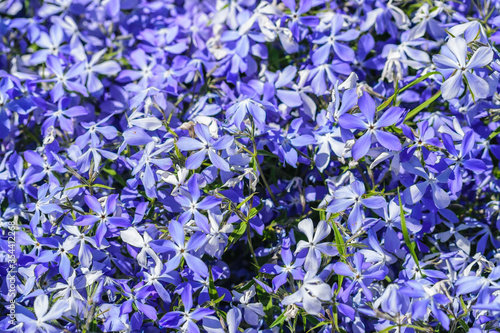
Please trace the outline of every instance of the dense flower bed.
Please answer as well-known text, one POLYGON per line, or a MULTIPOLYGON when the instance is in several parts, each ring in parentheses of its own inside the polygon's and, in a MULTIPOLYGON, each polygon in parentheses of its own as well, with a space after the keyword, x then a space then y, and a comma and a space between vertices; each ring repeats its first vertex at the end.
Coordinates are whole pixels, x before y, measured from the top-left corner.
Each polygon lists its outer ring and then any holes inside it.
POLYGON ((106 0, 0 0, 0 197, 2 230, 0 272, 2 278, 0 332, 231 332, 500 332, 500 208, 499 83, 500 1, 425 1, 223 0, 106 0))

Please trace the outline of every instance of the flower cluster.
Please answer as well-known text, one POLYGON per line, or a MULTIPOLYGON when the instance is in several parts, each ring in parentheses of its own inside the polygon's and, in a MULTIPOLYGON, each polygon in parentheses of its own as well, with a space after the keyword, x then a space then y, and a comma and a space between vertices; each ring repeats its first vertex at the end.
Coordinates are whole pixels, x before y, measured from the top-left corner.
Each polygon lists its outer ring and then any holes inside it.
POLYGON ((295 0, 48 0, 38 1, 0 0, 0 221, 2 225, 0 267, 2 277, 0 331, 20 333, 51 332, 186 332, 190 333, 365 332, 498 332, 500 311, 500 69, 500 1, 295 0), (13 238, 10 225, 18 225, 13 238))

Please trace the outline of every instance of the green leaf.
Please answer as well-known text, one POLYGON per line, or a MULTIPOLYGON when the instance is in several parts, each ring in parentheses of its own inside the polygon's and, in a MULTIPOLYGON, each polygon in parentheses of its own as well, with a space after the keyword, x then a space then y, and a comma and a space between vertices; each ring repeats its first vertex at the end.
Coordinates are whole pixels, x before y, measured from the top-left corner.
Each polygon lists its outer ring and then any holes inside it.
POLYGON ((415 329, 415 330, 428 332, 428 328, 420 327, 421 326, 409 325, 403 325, 404 327, 411 328, 415 329))
POLYGON ((334 221, 332 224, 334 232, 335 240, 339 254, 343 257, 345 253, 345 243, 343 237, 334 221))
POLYGON ((109 175, 113 177, 117 175, 116 171, 112 169, 107 168, 103 168, 102 170, 109 174, 109 175))
POLYGON ((378 331, 378 333, 387 333, 391 331, 391 330, 396 328, 399 326, 395 325, 391 325, 393 326, 390 326, 382 330, 378 331))
POLYGON ((490 141, 497 136, 500 132, 500 126, 498 127, 489 135, 487 140, 490 141))
POLYGON ((277 158, 277 156, 273 154, 272 153, 265 150, 257 150, 257 155, 261 156, 265 156, 277 158))
POLYGON ((349 245, 350 247, 359 248, 367 248, 369 247, 365 244, 361 243, 350 243, 349 245))
POLYGON ((398 90, 392 95, 383 103, 378 107, 377 106, 377 111, 383 110, 385 108, 390 105, 390 103, 394 100, 396 100, 398 94, 401 93, 410 88, 421 82, 431 76, 439 74, 442 75, 440 72, 434 71, 435 72, 430 72, 418 78, 402 88, 398 90))
POLYGON ((405 242, 405 243, 409 249, 412 256, 419 270, 420 272, 421 270, 418 258, 415 251, 414 245, 411 241, 409 235, 406 223, 405 214, 402 203, 399 188, 398 189, 398 196, 400 211, 401 227, 405 242))
POLYGON ((253 196, 257 193, 255 192, 253 193, 240 203, 236 206, 236 209, 239 209, 251 199, 253 198, 253 196))
POLYGON ((115 190, 113 189, 115 188, 111 187, 105 185, 99 184, 92 184, 93 188, 94 187, 102 188, 110 190, 115 190))
MULTIPOLYGON (((330 324, 330 322, 328 321, 324 321, 320 322, 315 326, 307 331, 308 332, 310 332, 322 326, 330 324)), ((310 317, 309 315, 308 318, 310 317)))
POLYGON ((263 308, 265 315, 265 320, 268 325, 272 323, 272 319, 274 316, 272 297, 258 284, 256 286, 256 291, 258 299, 259 302, 263 304, 263 308))
POLYGON ((115 170, 107 168, 103 168, 102 171, 106 172, 108 174, 122 186, 126 187, 126 182, 121 176, 117 174, 115 170))
POLYGON ((221 302, 225 297, 225 295, 223 295, 217 299, 213 301, 212 302, 213 305, 215 305, 221 302))
POLYGON ((228 245, 226 246, 226 250, 233 244, 241 238, 245 232, 248 225, 248 222, 246 221, 242 221, 239 225, 237 229, 234 230, 228 238, 228 245))
POLYGON ((451 36, 453 38, 455 38, 455 36, 446 29, 445 28, 445 32, 451 36))
POLYGON ((398 104, 397 97, 400 92, 399 85, 399 80, 396 80, 395 85, 394 97, 395 95, 394 99, 393 97, 394 106, 398 106, 399 102, 398 104))
POLYGON ((248 220, 249 220, 256 216, 260 211, 263 207, 263 203, 261 202, 257 207, 253 207, 250 211, 248 216, 248 220))
POLYGON ((285 314, 286 311, 284 311, 270 326, 270 328, 272 328, 276 326, 281 325, 285 320, 286 319, 285 314))
POLYGON ((255 284, 255 281, 253 280, 251 280, 245 284, 241 283, 243 284, 238 285, 234 288, 236 291, 241 293, 242 292, 249 289, 251 286, 255 284), (239 286, 241 285, 241 287, 239 286))
POLYGON ((458 319, 458 322, 462 328, 463 328, 465 332, 469 332, 469 328, 468 326, 463 319, 458 319))
POLYGON ((462 296, 460 296, 459 299, 460 299, 460 303, 462 307, 462 309, 464 313, 464 314, 468 314, 468 308, 465 303, 462 296))
POLYGON ((87 187, 89 185, 78 185, 74 186, 64 189, 64 191, 66 191, 79 188, 87 187))
POLYGON ((438 98, 441 96, 441 90, 437 91, 432 97, 409 112, 405 118, 405 122, 410 119, 414 117, 416 115, 422 110, 427 107, 438 98))
POLYGON ((433 75, 443 75, 439 72, 435 71, 434 72, 430 72, 420 77, 414 81, 413 81, 399 90, 399 93, 401 93, 410 88, 421 82, 429 77, 433 75))
POLYGON ((175 155, 180 161, 184 161, 186 159, 184 155, 181 152, 177 146, 177 144, 174 144, 175 154, 175 155))
POLYGON ((209 272, 209 295, 211 300, 214 301, 218 299, 219 298, 217 290, 216 290, 214 282, 212 273, 212 269, 210 267, 209 272))

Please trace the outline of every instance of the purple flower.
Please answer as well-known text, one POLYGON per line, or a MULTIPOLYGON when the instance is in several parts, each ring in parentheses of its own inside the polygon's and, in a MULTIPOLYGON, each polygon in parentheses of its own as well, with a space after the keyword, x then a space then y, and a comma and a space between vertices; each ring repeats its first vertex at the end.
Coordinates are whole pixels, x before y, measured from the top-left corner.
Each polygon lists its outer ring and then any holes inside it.
POLYGON ((89 92, 92 94, 99 92, 103 89, 103 83, 98 79, 97 74, 107 75, 111 76, 117 74, 120 70, 120 66, 116 61, 112 60, 102 62, 98 64, 99 61, 106 52, 106 48, 93 55, 90 61, 84 60, 84 70, 82 76, 82 81, 85 82, 89 92))
POLYGON ((92 172, 97 172, 101 166, 102 156, 107 160, 116 160, 118 157, 118 155, 107 150, 101 145, 95 146, 92 143, 91 146, 87 148, 86 152, 80 155, 76 160, 76 164, 81 172, 86 172, 90 170, 92 172), (92 171, 91 166, 93 166, 92 171))
POLYGON ((383 112, 377 121, 374 120, 376 108, 374 100, 365 92, 359 100, 358 104, 362 114, 366 120, 364 120, 358 115, 354 115, 346 113, 339 118, 339 125, 344 128, 349 129, 367 130, 356 142, 352 148, 352 155, 355 160, 359 160, 367 154, 374 140, 379 143, 384 147, 391 150, 400 151, 402 147, 398 137, 393 134, 381 130, 381 128, 391 126, 399 120, 404 111, 401 107, 392 107, 383 112))
POLYGON ((157 310, 153 306, 146 304, 145 297, 140 297, 141 291, 136 291, 130 289, 126 282, 120 282, 116 282, 121 288, 120 293, 126 297, 126 299, 121 305, 120 309, 120 313, 128 314, 134 311, 133 305, 137 308, 139 312, 143 313, 148 318, 155 321, 157 320, 157 310))
POLYGON ((316 276, 316 271, 308 271, 305 276, 303 283, 299 289, 299 290, 292 294, 285 297, 282 302, 285 305, 301 303, 307 313, 314 315, 321 313, 322 309, 322 301, 331 301, 333 295, 331 287, 323 281, 320 277, 316 276))
POLYGON ((449 134, 445 133, 442 134, 442 139, 445 147, 451 156, 448 163, 452 170, 453 179, 451 179, 450 186, 450 192, 455 193, 462 189, 462 179, 465 178, 462 174, 466 169, 476 174, 483 173, 486 169, 486 165, 482 160, 470 157, 475 144, 475 135, 473 131, 467 131, 464 136, 459 151, 457 151, 452 138, 449 134))
POLYGON ((86 196, 85 201, 90 209, 93 211, 92 214, 82 216, 76 220, 75 225, 82 226, 93 226, 97 223, 96 236, 96 244, 99 248, 103 243, 108 229, 114 230, 118 227, 126 227, 130 226, 130 220, 126 217, 115 216, 118 195, 114 194, 107 197, 105 201, 104 208, 94 196, 86 196))
POLYGON ((52 305, 49 311, 49 296, 42 294, 37 296, 34 302, 34 310, 36 317, 32 316, 28 316, 24 313, 17 313, 16 317, 19 322, 23 323, 23 331, 27 333, 34 333, 42 330, 51 333, 55 333, 60 330, 49 323, 62 317, 69 307, 67 300, 59 300, 52 305))
POLYGON ((251 286, 248 290, 246 290, 242 293, 237 292, 233 290, 234 299, 240 303, 238 307, 243 313, 243 317, 248 324, 254 326, 259 325, 259 318, 265 315, 264 311, 263 304, 259 303, 251 302, 251 299, 256 295, 255 286, 251 286))
POLYGON ((300 134, 301 125, 303 124, 303 119, 295 119, 290 125, 289 129, 285 135, 279 133, 280 138, 278 140, 278 155, 280 159, 292 166, 296 167, 298 160, 298 154, 297 150, 301 147, 303 147, 314 144, 315 140, 313 136, 309 134, 300 134))
POLYGON ((387 204, 384 198, 379 196, 374 196, 365 198, 361 197, 365 194, 365 189, 363 183, 359 181, 354 181, 351 185, 338 188, 334 193, 334 198, 332 201, 327 207, 326 211, 330 213, 338 213, 347 209, 352 206, 352 208, 347 222, 352 232, 356 232, 360 228, 363 221, 363 215, 362 206, 373 209, 382 208, 387 205, 387 204))
POLYGON ((105 125, 106 121, 107 122, 111 119, 112 115, 110 115, 97 122, 85 122, 81 124, 87 131, 76 139, 76 144, 82 149, 89 144, 92 146, 98 146, 101 141, 98 134, 100 134, 105 138, 109 140, 113 140, 118 135, 116 127, 105 125))
POLYGON ((337 262, 333 267, 336 274, 346 276, 351 278, 351 282, 342 293, 342 298, 346 301, 356 286, 361 287, 368 301, 373 300, 373 295, 367 286, 374 280, 382 280, 386 276, 388 272, 385 266, 381 268, 376 266, 370 266, 366 268, 364 255, 358 252, 353 255, 354 257, 353 262, 354 266, 352 266, 342 262, 337 262))
MULTIPOLYGON (((378 267, 384 267, 391 264, 395 263, 398 259, 392 255, 387 251, 382 248, 379 242, 375 233, 371 229, 368 233, 368 244, 372 249, 362 249, 358 252, 364 255, 366 262, 371 263, 373 268, 378 267)), ((386 237, 385 242, 390 242, 386 237)), ((399 241, 399 239, 396 240, 399 241)))
POLYGON ((178 285, 181 281, 179 276, 176 271, 172 272, 167 271, 166 267, 160 262, 156 262, 158 263, 153 267, 149 267, 149 272, 144 270, 144 284, 139 290, 140 294, 143 295, 147 292, 156 292, 161 298, 165 302, 171 303, 171 297, 169 292, 165 288, 165 284, 171 284, 178 285))
POLYGON ((396 36, 398 33, 398 28, 402 29, 406 29, 410 22, 404 11, 400 8, 391 2, 379 2, 373 10, 367 12, 366 16, 360 26, 361 31, 367 31, 374 25, 377 34, 382 34, 387 31, 392 36, 396 36))
POLYGON ((43 0, 28 6, 21 0, 0 0, 0 239, 1 297, 9 304, 0 316, 0 332, 102 332, 275 333, 279 331, 357 332, 382 331, 498 331, 500 276, 498 256, 500 127, 499 107, 500 55, 495 46, 500 39, 500 14, 494 0, 480 4, 429 2, 421 7, 380 0, 337 2, 319 0, 105 1, 43 0))
MULTIPOLYGON (((155 251, 150 247, 149 243, 153 240, 146 230, 142 236, 134 227, 129 227, 128 229, 120 231, 120 236, 124 242, 130 245, 141 249, 136 258, 139 264, 144 267, 148 267, 147 263, 148 264, 146 255, 148 254, 155 262, 157 269, 162 267, 161 261, 155 251)), ((156 269, 154 273, 158 273, 156 269)))
POLYGON ((49 133, 49 129, 57 124, 61 127, 61 129, 69 133, 69 134, 73 134, 74 128, 73 118, 86 115, 89 113, 83 106, 70 106, 71 99, 67 98, 61 98, 58 102, 56 108, 52 109, 48 109, 43 115, 47 117, 43 123, 42 126, 43 133, 46 135, 49 133))
POLYGON ((182 186, 186 185, 187 181, 189 177, 189 170, 185 168, 178 168, 177 170, 177 174, 172 173, 168 171, 160 172, 158 172, 164 182, 168 184, 173 185, 173 188, 171 194, 172 196, 176 196, 180 193, 181 187, 182 186))
POLYGON ((451 168, 446 170, 437 176, 433 173, 425 170, 421 165, 417 158, 413 157, 410 162, 403 164, 405 169, 406 170, 411 173, 424 178, 424 181, 410 186, 404 192, 404 197, 407 204, 415 204, 421 200, 430 186, 433 200, 437 208, 441 209, 445 208, 450 204, 451 200, 448 194, 437 183, 446 183, 451 172, 451 168))
POLYGON ((223 253, 228 241, 228 234, 232 233, 234 229, 232 224, 223 224, 222 216, 208 211, 208 217, 210 224, 210 232, 207 236, 207 241, 204 248, 205 252, 210 255, 220 259, 223 253))
POLYGON ((422 148, 426 153, 429 149, 425 146, 430 146, 441 147, 442 144, 436 134, 435 130, 429 126, 429 121, 424 121, 417 124, 417 130, 413 130, 406 125, 402 125, 402 130, 404 135, 409 139, 415 143, 412 147, 408 148, 408 155, 413 154, 417 148, 422 148))
POLYGON ((456 282, 457 287, 456 291, 457 295, 464 295, 474 293, 478 293, 479 302, 484 303, 488 302, 490 296, 492 291, 500 289, 500 283, 496 282, 500 279, 500 267, 495 267, 487 277, 483 277, 474 275, 464 276, 460 277, 456 282))
POLYGON ((66 251, 74 250, 78 246, 78 258, 83 267, 89 268, 91 264, 93 256, 92 253, 92 249, 97 247, 95 240, 87 235, 89 229, 83 233, 82 233, 77 226, 73 225, 62 224, 63 228, 69 233, 69 236, 64 240, 63 247, 66 251), (89 243, 92 247, 88 245, 89 243))
POLYGON ((193 304, 192 294, 193 292, 190 283, 186 284, 177 291, 181 296, 184 311, 172 311, 165 314, 159 321, 160 325, 164 327, 180 329, 180 330, 188 332, 199 333, 200 331, 196 323, 198 321, 214 313, 215 311, 210 309, 199 307, 195 308, 192 312, 193 304))
POLYGON ((333 256, 339 253, 333 244, 327 242, 319 243, 331 233, 331 229, 327 222, 323 220, 319 222, 315 231, 313 221, 310 219, 305 219, 298 224, 299 230, 306 235, 307 241, 300 240, 297 245, 295 253, 299 253, 304 250, 307 250, 307 255, 305 256, 304 267, 307 271, 317 271, 321 263, 321 253, 322 253, 328 256, 333 256))
POLYGON ((449 100, 458 96, 462 87, 462 80, 465 78, 473 98, 478 99, 486 98, 489 94, 490 88, 488 82, 476 74, 472 70, 485 66, 491 63, 493 59, 493 52, 490 47, 483 46, 477 49, 468 61, 466 60, 468 48, 467 43, 462 37, 449 38, 447 43, 441 50, 442 53, 434 56, 433 61, 439 69, 441 69, 446 76, 451 75, 443 83, 441 87, 443 98, 449 100))
POLYGON ((58 185, 60 180, 56 177, 56 173, 62 174, 66 172, 65 168, 60 165, 58 161, 54 157, 54 152, 47 150, 45 155, 40 156, 40 155, 33 151, 28 150, 24 152, 24 156, 25 160, 31 164, 30 168, 28 169, 30 172, 30 177, 26 180, 30 183, 34 183, 44 179, 47 177, 50 184, 58 185))
POLYGON ((182 207, 185 211, 179 217, 179 223, 186 224, 194 217, 196 225, 209 235, 210 232, 210 228, 207 217, 201 214, 199 210, 208 210, 218 205, 222 200, 212 196, 208 196, 199 201, 200 197, 200 191, 197 179, 193 176, 188 182, 188 187, 189 191, 182 191, 179 195, 174 198, 182 207))
POLYGON ((417 319, 424 319, 430 306, 432 313, 445 329, 449 331, 450 320, 445 312, 440 309, 438 306, 449 303, 449 299, 444 295, 438 292, 437 286, 433 286, 429 281, 423 280, 419 281, 406 281, 406 288, 402 288, 401 292, 406 295, 417 300, 414 300, 412 307, 412 314, 417 319))
POLYGON ((245 99, 237 102, 230 107, 226 112, 226 118, 229 124, 232 124, 241 129, 246 116, 249 115, 252 117, 255 123, 259 128, 263 128, 265 124, 266 118, 266 112, 263 107, 271 107, 262 101, 258 102, 249 98, 245 99))
POLYGON ((49 292, 55 292, 53 297, 57 299, 63 299, 68 300, 69 305, 68 310, 70 310, 73 315, 76 315, 84 302, 86 301, 80 293, 85 287, 86 283, 85 279, 77 278, 76 271, 73 271, 73 274, 67 278, 65 282, 57 282, 54 287, 49 288, 49 292))
POLYGON ((33 234, 39 234, 36 229, 42 219, 42 223, 46 221, 46 214, 63 213, 63 211, 54 201, 54 195, 58 193, 62 188, 54 188, 49 192, 50 187, 47 183, 39 187, 37 195, 37 202, 28 204, 27 207, 30 212, 35 212, 30 222, 30 228, 33 234))
POLYGON ((307 27, 315 27, 319 22, 319 18, 315 16, 302 16, 306 13, 311 9, 312 5, 312 1, 308 0, 301 0, 298 7, 300 8, 296 9, 296 1, 288 0, 284 0, 283 2, 290 10, 292 14, 284 16, 290 19, 288 26, 294 38, 298 41, 300 41, 304 38, 308 31, 307 27))
POLYGON ((207 154, 208 154, 210 161, 219 169, 225 171, 230 171, 229 167, 229 163, 217 154, 217 150, 225 150, 231 146, 233 142, 233 138, 227 135, 225 135, 216 140, 213 139, 207 126, 202 124, 195 124, 194 130, 199 140, 194 139, 187 137, 183 137, 178 140, 177 146, 180 150, 189 151, 197 150, 197 152, 189 156, 186 161, 186 169, 195 169, 199 168, 205 159, 207 154))
POLYGON ((346 144, 342 140, 342 135, 338 128, 333 128, 327 127, 321 127, 318 131, 314 133, 317 146, 318 146, 318 150, 315 155, 315 162, 316 166, 321 173, 329 166, 331 159, 331 155, 333 151, 335 156, 340 158, 344 156, 344 153, 346 144))
POLYGON ((349 65, 337 60, 333 60, 331 64, 323 64, 318 66, 310 71, 309 76, 311 80, 311 86, 316 95, 321 95, 325 94, 332 84, 336 83, 339 79, 335 73, 349 75, 351 72, 349 65))
POLYGON ((123 82, 129 82, 133 81, 138 80, 140 85, 147 85, 148 81, 155 75, 153 69, 156 65, 155 59, 147 56, 143 49, 137 49, 130 53, 131 64, 135 66, 139 70, 132 70, 126 69, 121 71, 117 78, 118 81, 123 82))
POLYGON ((61 44, 63 43, 64 35, 63 31, 58 24, 53 24, 48 33, 42 31, 36 41, 36 45, 37 45, 41 48, 32 55, 30 60, 30 64, 35 65, 48 61, 50 55, 56 56, 60 53, 61 49, 61 44))
POLYGON ((80 78, 81 75, 84 69, 84 64, 81 62, 73 66, 65 73, 60 61, 60 59, 50 54, 47 58, 47 67, 56 77, 52 79, 41 80, 47 82, 55 82, 55 85, 50 92, 51 97, 53 102, 56 102, 63 97, 64 93, 64 87, 70 91, 74 91, 79 93, 84 96, 88 96, 86 87, 77 81, 71 81, 71 79, 80 78))
POLYGON ((359 37, 360 32, 356 30, 352 29, 339 34, 344 24, 344 20, 341 14, 334 14, 330 24, 331 28, 330 35, 327 35, 313 41, 316 44, 323 44, 312 54, 312 59, 315 65, 325 64, 328 59, 332 47, 336 55, 342 60, 348 62, 352 62, 354 59, 354 51, 347 46, 338 41, 351 41, 359 37))
MULTIPOLYGON (((282 266, 275 264, 266 264, 261 267, 261 272, 268 274, 276 274, 272 281, 275 293, 283 284, 287 283, 287 281, 289 274, 296 280, 304 280, 304 272, 302 266, 304 262, 304 258, 296 258, 295 262, 293 262, 294 256, 290 249, 290 239, 286 238, 283 242, 281 253, 281 258, 284 265, 282 266)), ((312 252, 315 250, 311 250, 308 252, 312 252)))
POLYGON ((71 0, 50 0, 43 4, 38 13, 39 17, 45 18, 56 14, 60 14, 63 16, 68 12, 70 8, 72 3, 71 0))
POLYGON ((172 241, 158 240, 152 241, 151 244, 152 249, 157 252, 169 252, 174 254, 167 262, 166 267, 167 271, 175 270, 180 264, 182 259, 184 259, 189 268, 202 277, 208 277, 208 269, 205 263, 200 259, 189 252, 194 251, 204 246, 206 241, 206 237, 204 233, 199 232, 192 235, 186 243, 183 225, 177 221, 171 221, 168 228, 172 241))
POLYGON ((7 78, 2 78, 0 81, 0 139, 3 139, 7 137, 13 125, 10 118, 13 114, 25 114, 27 110, 32 107, 29 104, 25 99, 14 99, 12 96, 13 89, 13 85, 11 81, 7 78))
POLYGON ((132 175, 135 175, 140 172, 140 177, 143 183, 146 188, 153 188, 156 184, 156 174, 152 168, 153 165, 157 167, 162 170, 168 170, 172 164, 171 158, 157 157, 165 151, 169 147, 161 147, 154 152, 155 146, 155 142, 149 142, 146 146, 144 150, 141 151, 142 154, 137 164, 132 171, 132 175))

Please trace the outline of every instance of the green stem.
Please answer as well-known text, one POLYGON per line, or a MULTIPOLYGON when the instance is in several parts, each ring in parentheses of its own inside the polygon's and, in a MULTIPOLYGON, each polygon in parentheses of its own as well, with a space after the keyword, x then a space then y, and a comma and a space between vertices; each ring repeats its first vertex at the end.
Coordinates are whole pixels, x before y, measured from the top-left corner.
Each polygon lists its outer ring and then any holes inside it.
POLYGON ((254 137, 252 136, 251 138, 253 146, 253 158, 254 160, 261 178, 264 184, 272 199, 273 203, 277 206, 278 202, 267 181, 260 165, 258 158, 257 146, 254 137))
POLYGON ((258 261, 257 261, 255 252, 253 246, 251 238, 250 225, 248 222, 246 231, 247 235, 247 239, 248 243, 252 258, 254 262, 260 275, 260 267, 258 261))
POLYGON ((432 97, 423 103, 418 106, 414 109, 408 113, 404 121, 406 122, 415 116, 422 110, 427 107, 438 98, 441 96, 441 90, 437 91, 432 97))
POLYGON ((403 92, 433 75, 442 74, 436 71, 434 71, 426 74, 413 81, 407 85, 402 88, 398 90, 392 95, 383 103, 378 107, 377 106, 377 111, 383 110, 385 108, 390 105, 390 104, 393 100, 395 101, 397 97, 397 95, 403 92))
POLYGON ((90 310, 84 327, 82 330, 83 333, 85 333, 89 332, 89 330, 90 326, 94 319, 94 315, 96 307, 96 303, 92 302, 92 305, 90 310))

